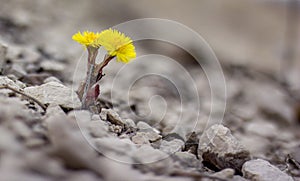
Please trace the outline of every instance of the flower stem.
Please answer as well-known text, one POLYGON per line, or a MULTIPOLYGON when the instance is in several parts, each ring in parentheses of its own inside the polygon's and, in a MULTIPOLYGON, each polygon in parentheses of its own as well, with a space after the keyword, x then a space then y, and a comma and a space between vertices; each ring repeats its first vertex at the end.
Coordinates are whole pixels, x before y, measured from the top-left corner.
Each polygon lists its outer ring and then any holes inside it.
POLYGON ((112 56, 106 55, 104 59, 101 63, 96 66, 96 72, 95 70, 96 75, 95 78, 96 76, 96 82, 98 82, 103 76, 102 71, 103 73, 103 68, 116 56, 112 56))
POLYGON ((84 85, 84 87, 82 99, 82 108, 86 108, 87 107, 86 102, 87 104, 87 96, 89 89, 93 86, 95 82, 93 82, 93 75, 92 77, 95 67, 95 63, 96 57, 98 53, 98 49, 96 49, 92 47, 88 47, 88 68, 86 81, 84 85))

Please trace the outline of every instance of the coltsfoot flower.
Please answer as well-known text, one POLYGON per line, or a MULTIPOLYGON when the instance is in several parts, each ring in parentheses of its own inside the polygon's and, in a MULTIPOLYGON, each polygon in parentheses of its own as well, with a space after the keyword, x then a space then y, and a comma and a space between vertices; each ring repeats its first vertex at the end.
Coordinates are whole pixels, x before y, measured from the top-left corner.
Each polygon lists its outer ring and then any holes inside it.
POLYGON ((118 61, 122 61, 120 62, 126 63, 130 62, 130 60, 135 58, 136 56, 135 48, 132 42, 131 38, 130 38, 126 36, 122 33, 116 30, 114 30, 110 28, 101 32, 98 39, 94 42, 104 47, 107 51, 109 55, 113 57, 116 56, 117 60, 118 61))
POLYGON ((73 35, 72 38, 74 40, 86 47, 88 52, 87 71, 87 75, 84 83, 82 83, 78 89, 78 94, 82 102, 82 108, 88 108, 93 105, 93 106, 97 105, 96 100, 100 93, 100 85, 99 80, 104 76, 103 72, 103 68, 108 65, 109 62, 116 57, 119 62, 128 63, 132 59, 136 57, 135 46, 134 48, 133 42, 130 38, 126 36, 122 33, 116 30, 111 29, 107 29, 99 33, 97 31, 96 33, 88 31, 82 32, 84 33, 79 32, 73 35), (107 51, 106 55, 101 63, 96 63, 99 46, 103 46, 107 51))
POLYGON ((95 41, 100 37, 100 33, 96 32, 96 33, 88 31, 84 31, 83 33, 79 32, 73 35, 72 38, 75 42, 76 41, 84 46, 88 47, 91 46, 89 47, 100 48, 98 47, 102 46, 95 41))

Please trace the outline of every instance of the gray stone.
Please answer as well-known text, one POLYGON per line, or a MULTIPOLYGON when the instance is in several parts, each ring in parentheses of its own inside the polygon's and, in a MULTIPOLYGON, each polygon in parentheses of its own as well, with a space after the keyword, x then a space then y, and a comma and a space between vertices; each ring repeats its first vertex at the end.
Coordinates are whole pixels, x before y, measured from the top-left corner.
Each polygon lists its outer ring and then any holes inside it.
POLYGON ((79 126, 85 126, 85 128, 87 124, 91 122, 92 116, 91 112, 90 112, 86 110, 73 110, 68 113, 68 117, 73 118, 71 119, 76 120, 79 126))
POLYGON ((101 175, 103 174, 104 167, 98 158, 98 155, 94 149, 89 145, 87 141, 87 137, 84 137, 81 131, 83 129, 79 129, 76 121, 66 116, 66 115, 57 114, 47 118, 46 121, 49 132, 49 138, 53 146, 53 154, 58 156, 63 161, 65 165, 71 168, 80 169, 88 169, 94 171, 96 174, 101 175))
POLYGON ((181 151, 184 146, 184 142, 182 140, 176 139, 174 139, 170 141, 162 140, 160 146, 160 150, 164 152, 169 154, 173 154, 173 153, 181 151))
POLYGON ((136 135, 132 136, 131 140, 134 141, 132 142, 138 145, 143 145, 145 144, 150 145, 150 142, 147 136, 146 137, 146 133, 142 132, 137 132, 136 135))
POLYGON ((13 64, 11 68, 9 69, 8 73, 11 74, 15 75, 17 78, 20 78, 26 75, 27 73, 21 65, 17 64, 13 64))
POLYGON ((125 126, 125 122, 124 121, 119 115, 117 112, 111 109, 102 109, 101 113, 100 114, 100 118, 104 120, 106 120, 112 123, 113 124, 118 125, 123 127, 125 126))
POLYGON ((243 175, 246 178, 251 180, 264 181, 293 181, 293 178, 280 170, 276 167, 272 165, 267 161, 260 159, 255 159, 257 160, 252 160, 248 161, 244 164, 242 169, 243 175))
POLYGON ((257 85, 253 83, 254 84, 249 84, 249 87, 252 91, 247 92, 249 93, 251 98, 255 97, 254 101, 257 103, 258 110, 259 110, 271 119, 276 120, 282 122, 280 123, 292 124, 294 119, 293 108, 288 102, 286 98, 286 95, 279 89, 269 84, 263 84, 257 85))
POLYGON ((51 104, 47 107, 46 112, 46 113, 45 117, 53 116, 55 114, 60 114, 65 115, 65 113, 59 105, 55 104, 51 104))
MULTIPOLYGON (((14 134, 9 130, 3 127, 0 127, 0 152, 4 154, 5 153, 22 153, 24 150, 23 146, 21 146, 19 142, 15 139, 14 134)), ((2 163, 2 160, 1 161, 2 163)))
POLYGON ((143 174, 136 169, 133 169, 131 164, 128 164, 128 162, 122 162, 105 157, 104 156, 101 160, 101 164, 102 162, 104 166, 105 164, 105 168, 103 176, 103 180, 112 181, 130 181, 139 180, 143 181, 144 179, 145 174, 143 174))
POLYGON ((96 148, 98 152, 113 160, 116 160, 121 162, 132 163, 131 157, 131 153, 135 151, 137 149, 136 146, 131 140, 127 139, 121 139, 114 137, 105 137, 101 138, 98 138, 93 141, 96 148))
POLYGON ((42 61, 40 65, 41 67, 42 68, 47 71, 51 71, 60 72, 64 71, 65 67, 66 68, 65 64, 62 63, 54 60, 46 60, 42 61))
MULTIPOLYGON (((25 159, 23 155, 27 154, 26 149, 25 151, 24 149, 22 154, 13 154, 9 153, 9 154, 2 155, 1 160, 0 172, 1 176, 1 180, 18 181, 18 180, 27 181, 48 181, 44 176, 32 172, 30 167, 28 167, 28 166, 25 159)), ((51 179, 48 180, 50 181, 51 179)))
POLYGON ((141 145, 144 144, 151 144, 149 143, 154 142, 159 140, 163 137, 155 132, 137 132, 136 135, 135 135, 131 138, 134 143, 137 144, 141 145))
POLYGON ((84 181, 82 180, 87 181, 103 181, 100 177, 96 177, 98 176, 88 171, 83 171, 79 170, 81 171, 75 171, 71 173, 69 173, 67 178, 63 179, 66 181, 84 181))
POLYGON ((51 76, 47 78, 42 82, 46 83, 51 82, 56 82, 61 83, 61 81, 57 78, 53 76, 51 76))
POLYGON ((19 46, 10 45, 7 52, 7 58, 17 63, 21 63, 19 62, 26 63, 34 63, 38 61, 40 57, 40 55, 37 51, 32 48, 26 48, 19 46), (20 56, 21 55, 23 56, 20 56))
POLYGON ((88 129, 91 135, 92 136, 96 138, 98 138, 105 137, 109 135, 108 132, 109 128, 107 124, 106 122, 105 124, 105 122, 101 120, 96 120, 98 121, 91 121, 88 125, 88 129))
POLYGON ((239 175, 234 175, 232 179, 232 181, 248 181, 250 180, 246 179, 239 175))
POLYGON ((180 163, 179 165, 185 168, 189 168, 187 167, 198 169, 202 167, 202 164, 200 160, 195 157, 197 156, 188 152, 177 152, 172 155, 173 160, 178 162, 180 163))
POLYGON ((293 148, 292 149, 291 153, 291 157, 297 162, 300 164, 300 145, 297 146, 293 148))
POLYGON ((7 51, 7 47, 3 46, 5 45, 0 44, 0 73, 2 73, 4 69, 5 58, 6 56, 7 51))
POLYGON ((148 124, 146 122, 140 121, 137 123, 137 128, 141 131, 154 131, 152 127, 148 124))
POLYGON ((172 161, 169 156, 169 155, 148 145, 142 145, 140 148, 133 152, 132 153, 133 158, 139 163, 137 166, 137 167, 143 171, 148 172, 150 171, 155 173, 158 174, 166 174, 171 170, 172 166, 172 161))
POLYGON ((56 104, 61 106, 65 108, 77 108, 81 106, 81 103, 75 91, 57 82, 48 82, 48 83, 38 86, 28 87, 24 89, 24 92, 34 97, 40 101, 44 104, 56 104))
POLYGON ((213 176, 220 178, 227 179, 232 179, 234 175, 235 171, 234 170, 230 168, 225 168, 227 169, 224 169, 220 171, 213 174, 213 176))
POLYGON ((42 152, 33 151, 26 153, 24 156, 24 162, 26 163, 26 167, 27 169, 29 168, 34 171, 41 174, 54 177, 61 177, 65 175, 65 171, 62 164, 57 160, 53 159, 50 157, 46 155, 42 152))
POLYGON ((31 129, 25 124, 21 121, 15 121, 17 120, 13 121, 10 125, 10 127, 12 130, 16 135, 25 139, 27 139, 33 136, 32 133, 31 129))
POLYGON ((240 174, 243 163, 250 159, 250 155, 249 151, 245 149, 235 137, 231 134, 230 130, 222 125, 217 124, 212 126, 207 130, 203 134, 200 139, 198 151, 198 156, 203 158, 204 161, 209 163, 213 165, 219 169, 231 168, 235 169, 240 174))
POLYGON ((15 83, 17 82, 12 80, 6 76, 0 76, 0 86, 7 85, 13 88, 18 90, 22 88, 24 87, 22 86, 23 87, 19 86, 23 84, 18 85, 17 83, 15 83))
POLYGON ((257 135, 249 134, 236 134, 236 137, 238 137, 240 142, 249 150, 252 156, 260 157, 264 156, 263 154, 270 144, 271 144, 268 138, 262 137, 257 135))
POLYGON ((134 128, 134 129, 138 127, 136 126, 135 122, 131 119, 125 119, 124 122, 126 126, 126 127, 130 128, 134 128))
POLYGON ((113 125, 109 125, 109 132, 114 134, 116 136, 120 135, 123 131, 124 129, 124 127, 119 125, 111 124, 113 125))
POLYGON ((277 136, 278 134, 278 129, 274 123, 272 123, 264 121, 258 121, 252 120, 250 123, 246 124, 245 128, 248 133, 258 135, 263 137, 267 137, 271 138, 277 136))
POLYGON ((1 106, 0 113, 0 122, 8 123, 5 125, 11 125, 11 121, 16 119, 29 123, 33 121, 35 117, 29 109, 28 111, 26 104, 29 102, 25 101, 21 101, 20 98, 16 97, 8 97, 4 96, 0 98, 0 108, 1 106))
POLYGON ((47 143, 46 142, 44 139, 38 138, 30 138, 32 139, 27 139, 25 142, 25 146, 28 148, 35 148, 43 146, 47 143))

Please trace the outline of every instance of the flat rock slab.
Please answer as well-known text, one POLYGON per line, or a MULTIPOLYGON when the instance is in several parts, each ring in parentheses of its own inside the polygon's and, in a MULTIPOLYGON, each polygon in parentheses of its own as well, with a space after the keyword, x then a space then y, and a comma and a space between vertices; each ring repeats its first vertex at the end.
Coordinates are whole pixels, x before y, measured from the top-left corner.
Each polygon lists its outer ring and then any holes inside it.
POLYGON ((200 139, 198 153, 199 158, 203 157, 203 162, 213 166, 215 169, 219 170, 227 168, 231 168, 240 173, 242 166, 246 161, 250 160, 250 155, 249 151, 244 148, 236 138, 232 135, 230 130, 222 125, 218 124, 212 126, 207 130, 203 134, 200 139))
POLYGON ((24 88, 25 86, 25 84, 17 80, 15 80, 15 81, 11 79, 6 76, 0 76, 0 86, 8 86, 10 87, 18 90, 24 88))
POLYGON ((289 176, 276 167, 272 165, 267 161, 260 159, 255 159, 257 160, 252 160, 248 161, 244 164, 242 169, 243 175, 246 178, 251 180, 262 181, 293 181, 293 178, 289 176))
POLYGON ((40 101, 44 104, 56 104, 61 106, 65 108, 77 108, 81 106, 81 103, 76 93, 71 89, 57 82, 49 82, 38 86, 34 86, 25 88, 24 91, 25 93, 30 95, 34 97, 40 101))

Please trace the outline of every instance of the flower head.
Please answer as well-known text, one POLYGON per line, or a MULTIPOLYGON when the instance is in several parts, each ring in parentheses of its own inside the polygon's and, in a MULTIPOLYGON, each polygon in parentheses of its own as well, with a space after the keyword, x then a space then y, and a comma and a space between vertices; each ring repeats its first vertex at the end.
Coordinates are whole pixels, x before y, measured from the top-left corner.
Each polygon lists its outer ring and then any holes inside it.
POLYGON ((105 48, 110 56, 116 56, 118 61, 120 61, 124 63, 128 63, 131 59, 135 58, 136 56, 135 48, 132 42, 131 38, 128 37, 116 30, 110 29, 108 29, 101 32, 98 39, 96 40, 96 44, 99 44, 105 48))
POLYGON ((100 34, 101 33, 97 33, 86 31, 82 32, 84 33, 79 32, 73 35, 72 38, 75 42, 76 41, 81 44, 87 47, 89 46, 92 47, 99 48, 100 46, 100 44, 96 43, 96 40, 99 38, 100 34))

